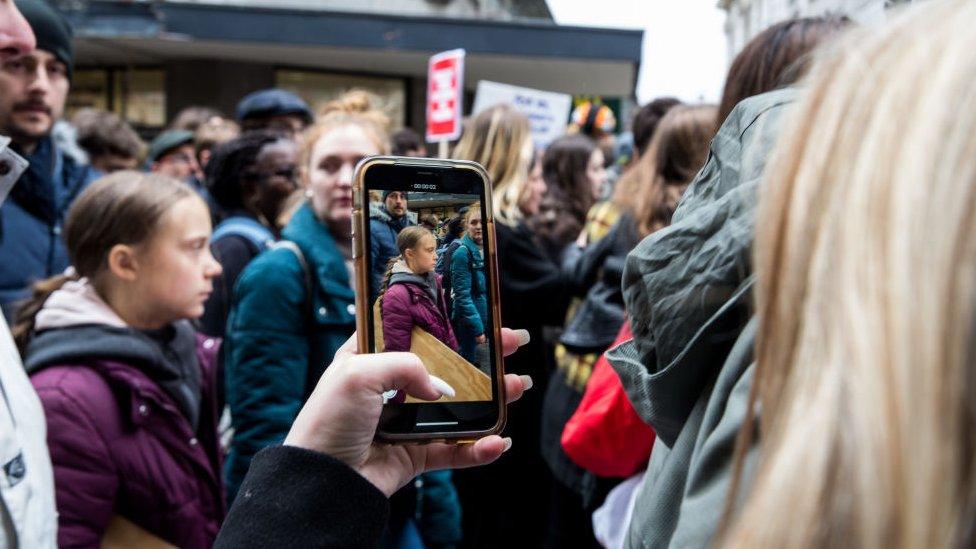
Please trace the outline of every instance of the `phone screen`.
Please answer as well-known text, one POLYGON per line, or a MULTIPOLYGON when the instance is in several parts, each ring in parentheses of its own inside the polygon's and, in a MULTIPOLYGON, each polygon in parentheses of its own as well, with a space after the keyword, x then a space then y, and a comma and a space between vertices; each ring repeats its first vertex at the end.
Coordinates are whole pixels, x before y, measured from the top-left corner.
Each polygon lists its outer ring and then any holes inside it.
POLYGON ((398 390, 385 393, 379 432, 388 434, 421 435, 427 433, 477 432, 492 429, 498 422, 500 381, 496 335, 496 291, 492 226, 486 180, 478 171, 443 163, 439 165, 405 160, 401 163, 367 165, 362 180, 363 251, 366 268, 366 288, 359 290, 366 302, 366 331, 370 352, 409 351, 418 355, 429 372, 447 382, 455 390, 455 397, 444 397, 434 403, 417 400, 398 390))

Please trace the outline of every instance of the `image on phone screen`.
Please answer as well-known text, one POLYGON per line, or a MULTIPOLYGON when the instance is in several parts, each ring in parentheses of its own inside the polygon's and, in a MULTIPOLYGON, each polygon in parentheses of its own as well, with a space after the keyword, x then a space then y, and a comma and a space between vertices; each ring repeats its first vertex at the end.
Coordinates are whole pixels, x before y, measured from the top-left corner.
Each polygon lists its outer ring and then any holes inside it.
MULTIPOLYGON (((481 402, 493 399, 492 331, 485 257, 484 208, 480 195, 442 192, 419 192, 386 189, 370 191, 368 235, 369 296, 372 339, 375 351, 409 351, 418 355, 430 373, 446 381, 455 391, 455 397, 446 397, 437 402, 481 402)), ((388 403, 420 403, 401 391, 392 391, 383 396, 388 403)))

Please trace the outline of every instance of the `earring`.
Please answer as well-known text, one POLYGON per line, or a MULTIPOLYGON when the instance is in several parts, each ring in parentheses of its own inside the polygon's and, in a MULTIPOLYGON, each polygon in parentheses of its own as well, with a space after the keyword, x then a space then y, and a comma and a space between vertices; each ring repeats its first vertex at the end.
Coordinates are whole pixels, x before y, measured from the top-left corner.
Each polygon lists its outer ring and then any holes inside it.
POLYGON ((304 191, 304 196, 307 198, 311 198, 313 197, 313 193, 312 189, 308 188, 304 191))

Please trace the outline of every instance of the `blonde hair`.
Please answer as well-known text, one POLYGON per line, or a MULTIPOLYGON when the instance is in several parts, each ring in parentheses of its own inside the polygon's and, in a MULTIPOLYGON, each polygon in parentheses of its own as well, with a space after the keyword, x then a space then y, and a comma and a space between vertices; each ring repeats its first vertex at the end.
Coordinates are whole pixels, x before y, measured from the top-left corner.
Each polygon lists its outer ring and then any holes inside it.
POLYGON ((390 118, 381 110, 379 97, 364 90, 355 89, 347 92, 338 98, 327 103, 319 109, 314 123, 304 131, 299 158, 299 164, 304 173, 307 173, 315 144, 323 135, 336 128, 347 125, 354 125, 364 130, 370 139, 373 140, 382 155, 389 151, 389 134, 390 118))
POLYGON ((747 500, 724 540, 725 545, 748 547, 929 547, 972 546, 976 503, 976 424, 973 350, 976 306, 976 45, 976 2, 958 0, 920 4, 880 29, 858 31, 816 62, 804 96, 785 126, 762 185, 755 251, 759 324, 754 395, 761 407, 760 464, 747 500))
POLYGON ((454 152, 455 158, 479 162, 487 171, 493 184, 492 203, 493 214, 496 221, 512 227, 524 217, 518 205, 528 179, 528 168, 532 158, 524 154, 524 149, 530 141, 529 122, 525 116, 507 104, 500 104, 483 111, 469 122, 461 139, 454 152))

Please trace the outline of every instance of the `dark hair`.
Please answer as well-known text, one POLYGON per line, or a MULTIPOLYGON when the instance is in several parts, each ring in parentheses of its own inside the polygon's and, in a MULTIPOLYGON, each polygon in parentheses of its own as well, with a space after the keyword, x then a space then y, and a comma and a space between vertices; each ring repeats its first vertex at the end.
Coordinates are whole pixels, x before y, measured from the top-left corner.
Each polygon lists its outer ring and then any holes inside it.
POLYGON ((648 150, 631 173, 641 183, 636 193, 628 198, 637 202, 634 212, 634 220, 639 236, 644 237, 670 224, 673 213, 685 189, 705 163, 714 129, 716 108, 712 105, 696 106, 682 106, 673 107, 661 120, 658 129, 649 145, 648 150))
POLYGON ((188 185, 164 175, 125 170, 113 173, 97 180, 84 190, 73 203, 67 215, 64 227, 64 237, 70 261, 76 272, 72 275, 59 275, 42 281, 34 285, 31 299, 18 311, 12 332, 22 353, 32 335, 35 317, 49 296, 68 281, 82 277, 93 278, 106 267, 109 252, 117 244, 134 245, 148 241, 158 231, 161 220, 174 204, 185 198, 198 196, 188 185))
POLYGON ((551 143, 546 150, 542 160, 543 178, 547 185, 547 193, 540 208, 540 213, 531 224, 539 238, 554 249, 561 248, 574 240, 582 229, 587 213, 595 202, 587 175, 587 167, 593 152, 597 150, 597 145, 589 138, 580 134, 562 136, 551 143))
POLYGON ((639 109, 633 117, 632 130, 635 153, 634 157, 639 157, 644 154, 661 118, 673 107, 681 104, 681 101, 673 97, 663 97, 651 101, 639 109))
POLYGON ((145 148, 145 143, 127 122, 113 113, 96 109, 87 108, 78 111, 72 119, 72 125, 76 128, 78 145, 92 157, 111 155, 127 158, 139 159, 142 155, 145 148))
POLYGON ((391 139, 392 146, 391 153, 396 156, 405 156, 407 152, 422 149, 425 145, 420 136, 413 130, 409 128, 404 128, 392 134, 391 139))
POLYGON ((735 105, 746 98, 793 84, 805 74, 811 53, 817 46, 849 25, 849 18, 830 15, 821 17, 792 19, 771 26, 751 40, 734 59, 728 73, 717 117, 717 126, 723 123, 735 105))
POLYGON ((421 216, 419 220, 419 224, 428 227, 432 227, 436 229, 440 222, 436 214, 426 214, 421 216))
POLYGON ((244 209, 243 182, 254 175, 253 170, 259 155, 266 146, 283 140, 280 136, 266 132, 251 132, 219 145, 213 151, 211 159, 206 168, 206 183, 215 203, 225 210, 244 209))
POLYGON ((213 108, 204 106, 190 106, 181 110, 172 121, 167 129, 172 130, 185 130, 195 132, 202 125, 214 118, 226 118, 221 112, 213 108))
POLYGON ((454 240, 461 237, 464 233, 464 217, 463 213, 459 213, 459 214, 449 219, 445 222, 446 228, 444 243, 448 244, 454 240))

